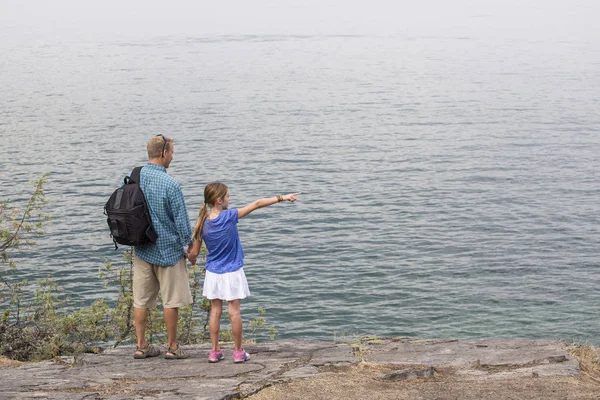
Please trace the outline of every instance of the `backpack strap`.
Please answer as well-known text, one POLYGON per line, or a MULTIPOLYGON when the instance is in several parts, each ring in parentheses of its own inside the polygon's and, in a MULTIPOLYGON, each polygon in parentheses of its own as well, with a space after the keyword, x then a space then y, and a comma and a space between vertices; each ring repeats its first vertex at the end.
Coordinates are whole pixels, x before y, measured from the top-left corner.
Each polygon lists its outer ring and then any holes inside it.
POLYGON ((144 167, 137 167, 133 169, 131 175, 129 176, 129 180, 131 183, 135 183, 139 184, 140 183, 140 179, 141 169, 144 167))

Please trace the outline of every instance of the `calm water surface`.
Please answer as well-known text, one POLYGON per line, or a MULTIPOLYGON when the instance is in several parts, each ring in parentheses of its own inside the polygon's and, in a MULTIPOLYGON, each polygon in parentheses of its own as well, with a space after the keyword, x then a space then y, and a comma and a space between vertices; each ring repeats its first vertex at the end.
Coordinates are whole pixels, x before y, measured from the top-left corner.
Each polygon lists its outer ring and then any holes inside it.
POLYGON ((127 171, 145 160, 145 143, 153 134, 175 137, 175 158, 169 171, 183 185, 191 221, 198 215, 204 184, 217 179, 229 185, 232 207, 242 206, 256 198, 302 190, 300 201, 260 210, 238 224, 246 255, 246 271, 253 296, 244 303, 245 319, 255 317, 257 306, 265 306, 269 321, 279 329, 280 337, 332 340, 334 336, 365 334, 468 338, 503 337, 600 340, 600 187, 600 47, 590 42, 498 41, 462 37, 291 36, 220 36, 216 37, 167 37, 130 41, 28 41, 26 45, 2 44, 0 62, 0 198, 24 199, 30 188, 26 182, 44 172, 52 173, 46 190, 53 219, 39 245, 20 256, 21 270, 31 279, 53 274, 76 302, 116 298, 114 288, 104 288, 96 275, 105 258, 118 263, 121 253, 111 244, 101 207, 127 171))

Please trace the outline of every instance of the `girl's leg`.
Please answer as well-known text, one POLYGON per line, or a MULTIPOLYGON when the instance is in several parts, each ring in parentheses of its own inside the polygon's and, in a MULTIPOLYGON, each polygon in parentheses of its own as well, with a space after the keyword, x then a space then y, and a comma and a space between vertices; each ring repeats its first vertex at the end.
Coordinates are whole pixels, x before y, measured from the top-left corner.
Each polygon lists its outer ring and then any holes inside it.
POLYGON ((220 321, 222 313, 222 300, 218 299, 212 299, 211 302, 210 327, 210 334, 212 345, 212 351, 219 351, 219 341, 220 321))
POLYGON ((235 351, 240 351, 242 347, 242 321, 240 311, 241 300, 239 299, 228 301, 228 308, 232 329, 233 338, 234 338, 235 351))

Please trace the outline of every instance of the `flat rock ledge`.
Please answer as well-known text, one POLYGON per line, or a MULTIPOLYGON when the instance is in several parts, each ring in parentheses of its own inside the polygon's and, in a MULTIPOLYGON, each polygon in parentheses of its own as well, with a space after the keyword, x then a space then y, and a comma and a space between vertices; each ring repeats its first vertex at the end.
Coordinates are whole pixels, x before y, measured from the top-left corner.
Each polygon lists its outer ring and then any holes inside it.
POLYGON ((140 360, 133 359, 134 347, 122 347, 99 354, 86 354, 76 358, 68 357, 44 362, 24 364, 18 367, 0 368, 0 380, 2 384, 1 399, 99 399, 115 400, 136 399, 195 399, 226 400, 246 397, 274 384, 326 374, 343 373, 344 369, 359 363, 382 364, 396 371, 382 376, 383 380, 430 379, 439 371, 482 379, 498 379, 521 376, 579 376, 579 362, 567 352, 567 343, 559 341, 493 340, 436 340, 430 339, 365 337, 352 344, 339 344, 323 342, 290 340, 248 345, 246 349, 251 355, 251 360, 243 364, 233 364, 232 346, 223 346, 226 358, 217 364, 207 363, 209 345, 186 346, 190 358, 183 360, 165 360, 162 356, 140 360))

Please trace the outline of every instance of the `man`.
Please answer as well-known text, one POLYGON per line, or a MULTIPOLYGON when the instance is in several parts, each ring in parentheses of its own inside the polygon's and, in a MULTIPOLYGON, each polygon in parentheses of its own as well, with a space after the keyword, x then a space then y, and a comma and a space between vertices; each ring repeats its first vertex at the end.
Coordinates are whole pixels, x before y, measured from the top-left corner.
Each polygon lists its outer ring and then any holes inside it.
POLYGON ((134 309, 134 319, 137 337, 137 349, 133 358, 140 359, 158 356, 161 349, 147 343, 145 334, 148 310, 154 307, 160 290, 163 304, 163 314, 167 331, 168 349, 165 355, 165 359, 183 359, 189 357, 178 345, 176 341, 177 333, 178 309, 192 303, 184 247, 188 246, 188 253, 193 242, 190 223, 180 185, 175 179, 168 175, 166 170, 172 161, 174 152, 173 139, 158 135, 147 142, 148 163, 142 168, 140 175, 140 186, 146 198, 153 225, 158 235, 155 243, 135 247, 133 285, 134 309))

